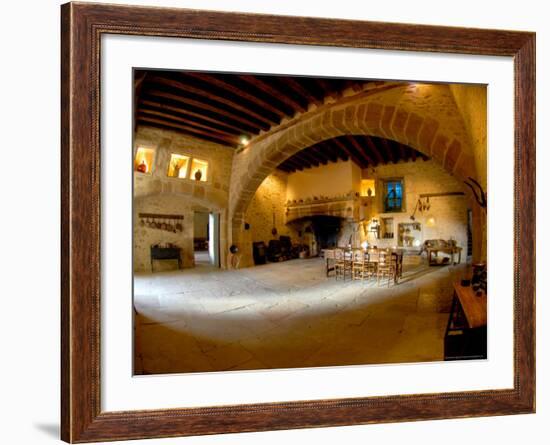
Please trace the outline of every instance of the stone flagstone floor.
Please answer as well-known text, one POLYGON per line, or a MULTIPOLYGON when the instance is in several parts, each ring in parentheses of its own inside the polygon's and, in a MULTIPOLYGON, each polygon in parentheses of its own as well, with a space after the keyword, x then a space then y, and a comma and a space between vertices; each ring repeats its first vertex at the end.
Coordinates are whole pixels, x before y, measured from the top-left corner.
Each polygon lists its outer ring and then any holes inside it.
POLYGON ((135 374, 158 374, 347 365, 438 361, 443 359, 443 338, 452 299, 452 283, 460 278, 465 266, 429 267, 425 264, 405 264, 403 278, 398 285, 378 287, 375 282, 345 281, 325 277, 323 260, 317 258, 264 265, 240 270, 223 271, 203 264, 191 269, 134 276, 135 342, 134 360, 135 374))

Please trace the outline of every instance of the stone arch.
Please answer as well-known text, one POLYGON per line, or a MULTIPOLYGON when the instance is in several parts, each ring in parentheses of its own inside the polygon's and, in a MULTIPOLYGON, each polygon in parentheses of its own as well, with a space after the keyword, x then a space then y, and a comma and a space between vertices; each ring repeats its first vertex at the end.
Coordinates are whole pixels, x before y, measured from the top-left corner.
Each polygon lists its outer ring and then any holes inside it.
POLYGON ((281 163, 296 153, 314 144, 343 135, 367 135, 390 139, 409 146, 430 157, 461 182, 469 176, 477 176, 471 140, 448 85, 435 85, 423 86, 398 84, 385 86, 383 91, 366 91, 304 114, 294 121, 281 125, 279 129, 259 140, 234 157, 232 179, 229 204, 233 243, 238 243, 246 210, 256 190, 265 178, 281 163))

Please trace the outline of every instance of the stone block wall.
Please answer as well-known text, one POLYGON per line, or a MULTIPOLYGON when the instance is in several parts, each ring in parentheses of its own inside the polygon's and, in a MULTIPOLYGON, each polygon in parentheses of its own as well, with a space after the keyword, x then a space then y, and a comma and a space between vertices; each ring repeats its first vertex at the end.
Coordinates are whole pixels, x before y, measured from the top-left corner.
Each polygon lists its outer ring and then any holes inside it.
POLYGON ((295 235, 286 224, 285 217, 287 184, 288 174, 279 171, 275 171, 264 180, 256 192, 246 213, 245 220, 250 226, 250 233, 253 241, 262 241, 267 242, 274 237, 272 233, 273 228, 277 229, 276 239, 281 235, 294 237, 295 235))
MULTIPOLYGON (((194 211, 188 203, 174 195, 160 195, 152 197, 134 199, 134 205, 133 258, 134 272, 151 272, 150 251, 150 246, 158 244, 170 243, 176 245, 182 249, 182 266, 185 268, 194 266, 193 234, 194 228, 194 211), (183 215, 184 219, 181 223, 184 231, 175 233, 140 225, 139 213, 178 214, 183 215)), ((160 271, 173 269, 177 267, 173 261, 155 261, 154 270, 160 271)))
POLYGON ((175 193, 189 196, 222 207, 227 207, 234 149, 214 143, 208 142, 194 138, 172 131, 140 126, 136 132, 134 140, 134 154, 140 146, 155 149, 153 169, 151 174, 134 173, 134 198, 153 194, 175 193), (189 155, 209 162, 206 182, 196 181, 192 179, 184 179, 168 177, 167 175, 171 154, 189 155))
MULTIPOLYGON (((138 146, 155 149, 152 173, 145 174, 134 171, 134 237, 134 271, 139 272, 147 272, 151 270, 149 249, 151 245, 162 243, 174 243, 183 249, 183 267, 192 267, 194 263, 193 251, 194 211, 220 213, 220 259, 223 268, 225 266, 228 247, 227 230, 228 196, 231 174, 232 159, 234 151, 232 148, 196 139, 176 132, 141 126, 136 131, 134 142, 134 156, 138 146), (171 178, 167 176, 171 154, 181 154, 209 161, 207 181, 201 182, 190 179, 171 178), (137 217, 139 213, 184 214, 184 231, 177 234, 141 226, 137 217)), ((156 261, 155 270, 161 270, 165 266, 156 261)))
MULTIPOLYGON (((363 179, 376 179, 376 196, 372 199, 367 219, 389 217, 393 218, 394 239, 377 239, 371 234, 363 234, 360 240, 365 240, 380 247, 393 247, 398 245, 398 223, 413 223, 410 217, 413 213, 416 205, 421 194, 432 193, 466 192, 463 184, 432 160, 426 161, 420 161, 382 165, 372 169, 363 169, 363 179), (403 178, 405 194, 403 212, 383 213, 383 204, 382 181, 386 178, 403 178)), ((456 240, 458 246, 462 247, 462 261, 466 262, 467 244, 467 214, 469 201, 466 196, 449 196, 433 197, 429 199, 430 207, 429 211, 415 213, 415 222, 420 223, 422 229, 420 235, 421 242, 430 239, 456 240), (435 221, 433 225, 428 222, 431 217, 435 221)))

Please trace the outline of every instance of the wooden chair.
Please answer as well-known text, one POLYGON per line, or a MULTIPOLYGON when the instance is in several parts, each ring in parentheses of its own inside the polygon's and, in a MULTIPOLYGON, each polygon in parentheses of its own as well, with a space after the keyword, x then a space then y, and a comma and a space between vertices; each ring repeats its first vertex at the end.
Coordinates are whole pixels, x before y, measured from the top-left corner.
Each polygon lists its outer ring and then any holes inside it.
POLYGON ((403 269, 403 252, 393 252, 392 255, 394 255, 395 259, 396 268, 395 275, 395 282, 396 284, 401 277, 402 277, 403 269))
POLYGON ((352 277, 352 263, 351 258, 347 258, 346 252, 342 249, 338 248, 335 251, 335 261, 334 265, 335 273, 335 278, 341 277, 345 280, 347 271, 352 277))
POLYGON ((333 249, 325 249, 321 252, 325 260, 326 264, 326 276, 328 277, 331 271, 335 270, 335 250, 333 249))
POLYGON ((379 256, 379 250, 377 249, 369 249, 367 252, 367 274, 369 278, 376 278, 377 276, 379 256))
POLYGON ((366 262, 367 254, 362 250, 354 250, 352 254, 352 278, 358 280, 364 280, 367 276, 367 268, 366 262))
POLYGON ((386 251, 380 251, 379 256, 377 271, 377 284, 380 285, 380 278, 387 278, 388 286, 389 287, 391 281, 395 282, 396 272, 397 267, 396 264, 396 259, 394 255, 390 252, 386 251))

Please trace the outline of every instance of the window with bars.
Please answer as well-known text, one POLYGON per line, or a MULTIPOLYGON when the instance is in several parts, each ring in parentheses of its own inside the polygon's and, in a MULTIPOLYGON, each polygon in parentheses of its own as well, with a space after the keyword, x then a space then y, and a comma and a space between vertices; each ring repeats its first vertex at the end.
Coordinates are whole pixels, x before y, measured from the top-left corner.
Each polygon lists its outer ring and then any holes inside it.
POLYGON ((383 181, 384 187, 384 212, 399 212, 403 211, 403 198, 404 192, 403 183, 403 179, 392 179, 383 181))

